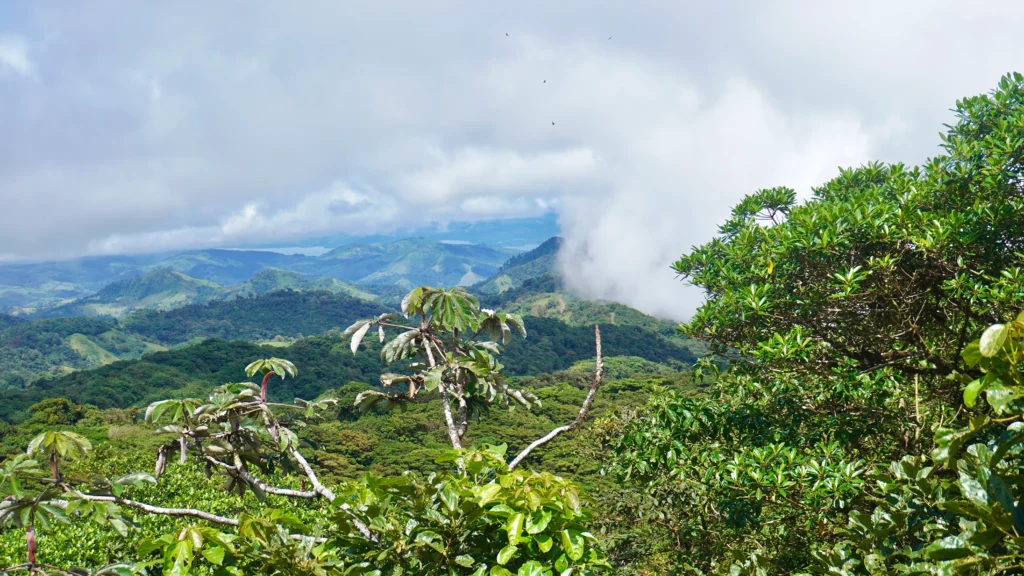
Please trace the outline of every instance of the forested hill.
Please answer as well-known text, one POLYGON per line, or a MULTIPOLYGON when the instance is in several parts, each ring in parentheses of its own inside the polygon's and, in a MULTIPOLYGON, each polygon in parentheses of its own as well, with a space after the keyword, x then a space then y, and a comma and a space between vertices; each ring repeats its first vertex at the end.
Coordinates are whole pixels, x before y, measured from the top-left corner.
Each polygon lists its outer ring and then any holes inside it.
MULTIPOLYGON (((375 384, 386 370, 378 356, 379 343, 370 337, 363 342, 370 352, 354 355, 336 333, 300 340, 288 346, 262 346, 248 342, 227 342, 215 339, 175 350, 150 354, 138 360, 120 361, 94 369, 75 372, 57 379, 40 381, 25 389, 0 389, 0 419, 13 422, 23 419, 31 405, 48 398, 65 397, 74 402, 108 408, 139 406, 159 398, 199 395, 220 384, 241 380, 244 366, 253 360, 271 356, 287 358, 300 367, 298 377, 276 382, 270 395, 285 401, 295 397, 314 398, 325 390, 353 381, 375 384)), ((525 317, 528 338, 514 338, 499 357, 510 375, 526 376, 563 370, 593 357, 593 330, 589 327, 569 326, 555 319, 525 317)), ((652 331, 632 326, 607 325, 602 327, 604 353, 608 356, 630 356, 681 368, 694 362, 696 358, 689 350, 652 331)))
POLYGON ((563 239, 559 237, 552 237, 532 250, 515 256, 505 261, 493 276, 475 286, 473 291, 482 294, 502 293, 509 290, 520 287, 528 280, 547 275, 557 275, 556 268, 556 262, 557 254, 563 244, 563 239))
POLYGON ((246 298, 192 305, 168 311, 138 310, 121 322, 124 329, 154 341, 166 344, 176 344, 199 338, 218 338, 228 340, 268 340, 277 336, 294 337, 317 335, 334 328, 347 326, 357 319, 378 315, 393 310, 384 305, 336 293, 317 291, 304 292, 284 290, 253 298, 246 298))
POLYGON ((138 358, 145 353, 208 338, 255 341, 316 335, 334 328, 345 327, 357 319, 393 310, 383 305, 342 294, 318 291, 302 292, 285 290, 258 297, 191 305, 169 311, 139 310, 120 322, 96 318, 78 317, 35 320, 26 322, 15 321, 8 327, 0 330, 0 388, 27 386, 44 377, 58 376, 72 371, 91 368, 121 360, 138 358))

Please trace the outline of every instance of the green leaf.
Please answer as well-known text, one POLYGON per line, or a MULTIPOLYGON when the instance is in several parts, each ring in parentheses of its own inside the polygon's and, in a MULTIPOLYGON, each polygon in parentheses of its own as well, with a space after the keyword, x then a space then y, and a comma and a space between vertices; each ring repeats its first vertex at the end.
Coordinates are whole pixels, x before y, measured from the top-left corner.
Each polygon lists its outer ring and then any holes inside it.
POLYGON ((201 552, 202 554, 210 563, 220 566, 223 562, 225 556, 225 552, 224 548, 217 546, 204 548, 201 552))
POLYGON ((964 389, 963 396, 964 404, 969 408, 974 408, 977 398, 977 397, 982 390, 984 383, 984 379, 978 378, 973 381, 964 389))
POLYGON ((1007 339, 1008 329, 1004 324, 994 324, 985 330, 980 339, 979 346, 981 355, 988 358, 994 357, 1000 350, 1007 339))
POLYGON ((459 493, 450 484, 446 484, 440 492, 439 496, 445 506, 450 512, 454 512, 458 506, 459 500, 459 493))
POLYGON ((534 537, 534 539, 537 543, 538 547, 542 552, 546 553, 550 550, 553 545, 553 540, 551 536, 547 534, 539 534, 534 537))
POLYGON ((975 367, 983 358, 980 351, 980 345, 978 341, 974 341, 967 345, 962 353, 962 357, 969 368, 970 367, 975 367))
POLYGON ((455 563, 461 566, 466 567, 470 567, 474 565, 475 561, 472 556, 464 554, 455 557, 455 563))
POLYGON ((963 496, 975 504, 983 508, 987 508, 989 503, 987 493, 985 489, 979 481, 961 472, 959 476, 958 485, 959 485, 963 496))
POLYGON ((993 385, 989 387, 986 393, 986 399, 988 403, 997 414, 1002 414, 1011 403, 1020 396, 1016 390, 1003 386, 1001 382, 997 380, 993 385))
POLYGON ((548 525, 552 517, 552 513, 547 510, 541 510, 533 513, 528 517, 526 524, 526 529, 527 533, 533 535, 544 531, 548 525))
POLYGON ((585 541, 581 533, 576 530, 563 529, 561 532, 562 540, 562 545, 570 559, 577 561, 581 559, 584 553, 585 547, 585 541))
POLYGON ((514 544, 518 543, 522 530, 525 517, 522 513, 516 512, 507 519, 505 527, 508 535, 509 543, 514 544))
POLYGON ((502 565, 505 565, 509 560, 515 554, 518 549, 516 545, 511 544, 502 548, 499 552, 497 556, 497 562, 502 565))
POLYGON ((958 536, 949 536, 931 544, 922 551, 925 557, 934 560, 949 560, 966 557, 973 554, 967 542, 958 536))
POLYGON ((444 370, 444 366, 437 366, 424 373, 424 388, 429 391, 433 391, 439 387, 442 381, 442 375, 444 370))
POLYGON ((543 565, 535 560, 532 560, 522 565, 517 572, 517 576, 545 576, 545 569, 543 565))

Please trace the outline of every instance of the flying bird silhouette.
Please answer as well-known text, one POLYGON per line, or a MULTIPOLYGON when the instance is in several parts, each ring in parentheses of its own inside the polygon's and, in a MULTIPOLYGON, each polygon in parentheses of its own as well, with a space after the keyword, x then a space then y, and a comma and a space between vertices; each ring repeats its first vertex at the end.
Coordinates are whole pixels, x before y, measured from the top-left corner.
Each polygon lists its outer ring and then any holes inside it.
POLYGON ((544 80, 543 83, 546 83, 546 80, 544 80))
POLYGON ((554 126, 555 124, 555 122, 550 123, 554 126))
POLYGON ((612 36, 609 36, 608 40, 611 40, 612 38, 612 36))
POLYGON ((509 34, 507 33, 505 33, 505 36, 509 36, 509 34))

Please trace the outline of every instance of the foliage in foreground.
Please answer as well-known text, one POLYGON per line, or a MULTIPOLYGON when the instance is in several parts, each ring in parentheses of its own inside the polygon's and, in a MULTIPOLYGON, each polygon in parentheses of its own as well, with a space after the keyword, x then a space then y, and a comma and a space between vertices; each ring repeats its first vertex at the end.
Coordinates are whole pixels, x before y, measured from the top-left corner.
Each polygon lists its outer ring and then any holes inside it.
MULTIPOLYGON (((92 521, 126 534, 129 527, 121 509, 198 521, 140 545, 138 562, 110 567, 98 571, 186 574, 207 565, 217 573, 360 574, 444 573, 448 574, 537 575, 557 573, 588 573, 607 565, 594 537, 585 528, 590 517, 575 484, 550 474, 513 470, 531 451, 576 426, 584 418, 601 381, 602 363, 599 334, 594 381, 577 419, 534 442, 506 465, 503 446, 462 451, 460 441, 472 415, 485 411, 491 403, 511 397, 530 405, 525 393, 508 386, 494 357, 515 328, 525 335, 521 319, 479 308, 473 298, 458 290, 414 290, 403 303, 403 314, 418 318, 418 327, 395 325, 406 330, 381 350, 388 364, 421 356, 430 363, 409 363, 413 376, 383 375, 384 383, 407 382, 409 399, 387 398, 389 402, 412 400, 420 388, 439 391, 454 452, 440 461, 454 463, 454 469, 422 478, 413 473, 385 481, 372 477, 336 492, 324 485, 301 451, 297 430, 337 401, 330 398, 284 404, 267 400, 271 377, 296 377, 296 366, 276 357, 254 362, 245 368, 248 376, 262 375, 262 384, 242 383, 221 385, 204 401, 187 398, 158 401, 146 409, 146 422, 165 424, 155 432, 171 436, 157 450, 154 475, 137 472, 109 479, 105 475, 65 473, 60 464, 87 457, 92 447, 86 439, 69 431, 46 431, 30 443, 28 452, 7 460, 1 481, 0 523, 25 530, 27 561, 14 570, 61 569, 37 564, 35 529, 46 530, 52 522, 92 521), (191 460, 205 465, 207 474, 223 477, 223 490, 243 498, 249 492, 261 504, 271 496, 326 502, 330 513, 305 523, 291 509, 267 508, 225 515, 198 508, 163 507, 135 499, 133 492, 157 483, 175 456, 182 465, 191 460), (301 479, 299 489, 268 484, 276 476, 301 479)), ((362 321, 351 330, 353 353, 371 325, 362 321)), ((376 319, 381 342, 389 316, 376 319)), ((367 396, 361 393, 355 406, 366 407, 367 396)))

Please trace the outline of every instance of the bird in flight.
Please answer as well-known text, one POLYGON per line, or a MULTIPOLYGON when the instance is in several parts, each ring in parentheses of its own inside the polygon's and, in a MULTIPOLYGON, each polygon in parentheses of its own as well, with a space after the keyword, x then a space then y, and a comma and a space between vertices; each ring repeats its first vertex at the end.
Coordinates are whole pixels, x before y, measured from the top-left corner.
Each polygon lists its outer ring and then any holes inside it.
POLYGON ((550 123, 554 126, 555 124, 555 122, 550 123))
POLYGON ((509 36, 509 34, 507 33, 505 33, 505 36, 509 36))
POLYGON ((612 36, 609 36, 608 40, 611 40, 612 38, 612 36))
POLYGON ((543 83, 546 83, 546 80, 544 80, 543 83))

